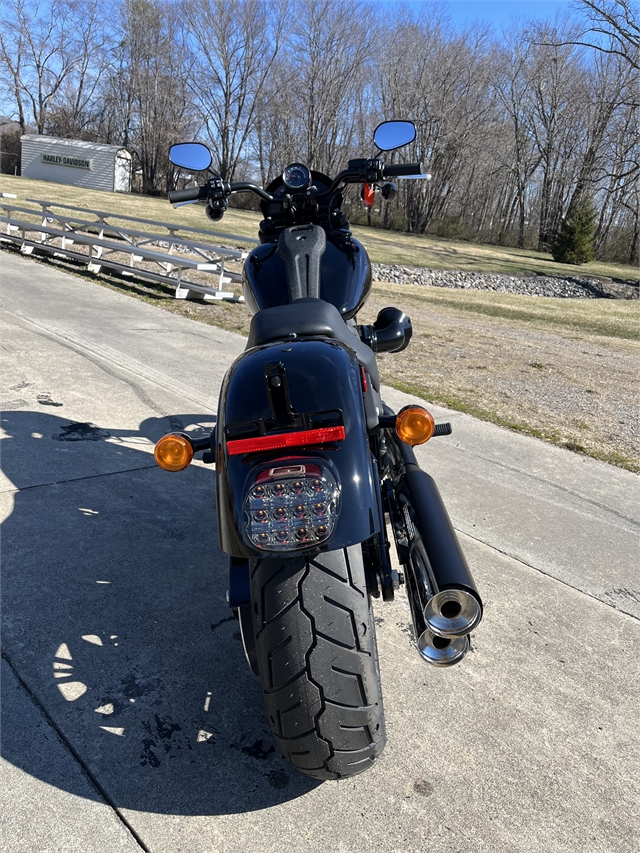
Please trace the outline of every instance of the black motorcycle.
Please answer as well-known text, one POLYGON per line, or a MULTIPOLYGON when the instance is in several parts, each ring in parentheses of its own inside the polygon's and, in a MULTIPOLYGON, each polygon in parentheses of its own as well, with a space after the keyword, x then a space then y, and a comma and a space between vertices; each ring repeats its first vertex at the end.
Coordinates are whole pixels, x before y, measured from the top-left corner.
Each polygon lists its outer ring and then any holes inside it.
MULTIPOLYGON (((169 192, 172 204, 202 201, 213 221, 223 217, 231 193, 252 192, 261 198, 260 245, 249 254, 243 269, 244 298, 253 315, 246 349, 227 372, 220 393, 216 430, 205 440, 191 440, 187 434, 171 434, 159 440, 154 454, 159 465, 172 472, 185 468, 199 450, 217 469, 217 510, 220 547, 229 555, 228 602, 239 621, 247 661, 261 682, 267 715, 275 738, 285 757, 299 770, 318 779, 341 779, 367 770, 382 751, 386 738, 371 596, 390 601, 401 584, 406 586, 419 653, 430 664, 449 667, 463 658, 482 615, 481 600, 433 478, 420 469, 412 447, 452 431, 449 424, 436 425, 428 410, 410 405, 396 414, 382 402, 376 352, 402 352, 413 334, 409 318, 399 308, 384 308, 373 325, 357 325, 356 316, 370 292, 373 272, 366 250, 352 235, 341 207, 345 185, 359 182, 391 199, 398 189, 385 178, 422 175, 421 164, 386 165, 379 155, 413 141, 416 132, 412 122, 383 122, 374 133, 378 156, 353 160, 334 178, 293 162, 265 189, 249 183, 230 183, 213 174, 202 187, 169 192), (390 562, 390 527, 401 571, 390 562)), ((210 150, 197 142, 172 146, 169 157, 176 166, 205 172, 212 162, 210 150)))

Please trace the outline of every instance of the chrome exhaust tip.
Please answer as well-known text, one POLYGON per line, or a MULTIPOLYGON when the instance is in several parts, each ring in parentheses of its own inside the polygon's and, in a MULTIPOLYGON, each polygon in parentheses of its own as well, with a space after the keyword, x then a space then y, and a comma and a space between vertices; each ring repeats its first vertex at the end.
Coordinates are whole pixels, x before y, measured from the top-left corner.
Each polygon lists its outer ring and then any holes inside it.
POLYGON ((438 667, 448 667, 459 663, 466 654, 469 648, 469 639, 467 635, 455 638, 443 638, 427 628, 418 639, 418 649, 422 658, 431 665, 438 667))
POLYGON ((481 620, 482 612, 479 602, 471 593, 463 589, 451 588, 440 591, 431 597, 424 609, 424 618, 427 626, 436 636, 453 639, 463 637, 471 632, 481 620))

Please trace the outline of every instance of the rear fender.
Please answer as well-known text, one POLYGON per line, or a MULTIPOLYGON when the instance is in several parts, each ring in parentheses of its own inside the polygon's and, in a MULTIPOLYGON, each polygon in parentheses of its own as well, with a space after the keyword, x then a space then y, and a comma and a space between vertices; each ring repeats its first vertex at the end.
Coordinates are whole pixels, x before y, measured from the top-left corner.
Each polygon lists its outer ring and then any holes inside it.
MULTIPOLYGON (((362 542, 380 531, 378 487, 375 478, 368 438, 360 366, 354 353, 340 342, 325 340, 303 340, 294 342, 260 347, 247 351, 236 360, 225 377, 219 401, 217 461, 217 495, 218 527, 221 549, 235 558, 253 558, 267 554, 246 542, 243 536, 243 501, 256 470, 272 460, 295 457, 328 461, 337 472, 341 486, 340 512, 333 534, 322 550, 337 550, 362 542), (239 424, 262 423, 274 417, 265 377, 267 365, 278 362, 285 370, 291 408, 300 415, 340 410, 346 435, 344 440, 318 445, 231 456, 226 445, 239 424)), ((302 553, 292 550, 291 556, 302 553)))

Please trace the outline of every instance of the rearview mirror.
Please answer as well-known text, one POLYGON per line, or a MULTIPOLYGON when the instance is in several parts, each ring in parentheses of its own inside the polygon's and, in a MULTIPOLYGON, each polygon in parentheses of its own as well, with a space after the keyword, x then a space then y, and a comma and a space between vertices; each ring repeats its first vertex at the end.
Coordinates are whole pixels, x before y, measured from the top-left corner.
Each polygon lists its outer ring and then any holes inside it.
POLYGON ((212 160, 212 155, 208 148, 203 144, 195 142, 172 145, 169 151, 169 159, 175 165, 195 171, 204 171, 210 167, 212 160))
POLYGON ((416 136, 415 124, 411 121, 387 121, 379 124, 374 133, 373 139, 377 147, 382 151, 389 151, 405 145, 413 141, 416 136))

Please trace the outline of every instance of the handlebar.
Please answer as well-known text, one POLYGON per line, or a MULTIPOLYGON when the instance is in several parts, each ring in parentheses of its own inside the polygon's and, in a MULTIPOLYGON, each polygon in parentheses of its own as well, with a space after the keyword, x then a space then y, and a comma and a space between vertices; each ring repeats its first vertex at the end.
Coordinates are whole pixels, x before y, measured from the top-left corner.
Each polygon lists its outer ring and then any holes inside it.
POLYGON ((421 163, 409 163, 405 164, 385 165, 383 171, 384 177, 402 177, 420 175, 423 173, 423 167, 421 163))
POLYGON ((169 191, 167 195, 170 203, 173 204, 184 202, 202 200, 206 200, 207 196, 207 187, 205 184, 204 186, 179 190, 169 191))
MULTIPOLYGON (((377 160, 364 160, 350 161, 349 168, 341 172, 333 181, 329 189, 315 198, 321 200, 334 193, 340 184, 344 182, 348 183, 379 180, 383 177, 405 177, 422 175, 423 167, 421 163, 386 165, 377 160)), ((248 182, 226 183, 215 177, 200 187, 169 191, 168 196, 170 203, 175 204, 209 199, 209 197, 223 199, 232 193, 250 191, 268 201, 274 201, 274 197, 262 188, 248 182)))
POLYGON ((274 197, 267 192, 262 188, 249 182, 236 182, 228 185, 231 193, 251 191, 267 201, 274 201, 274 197))

